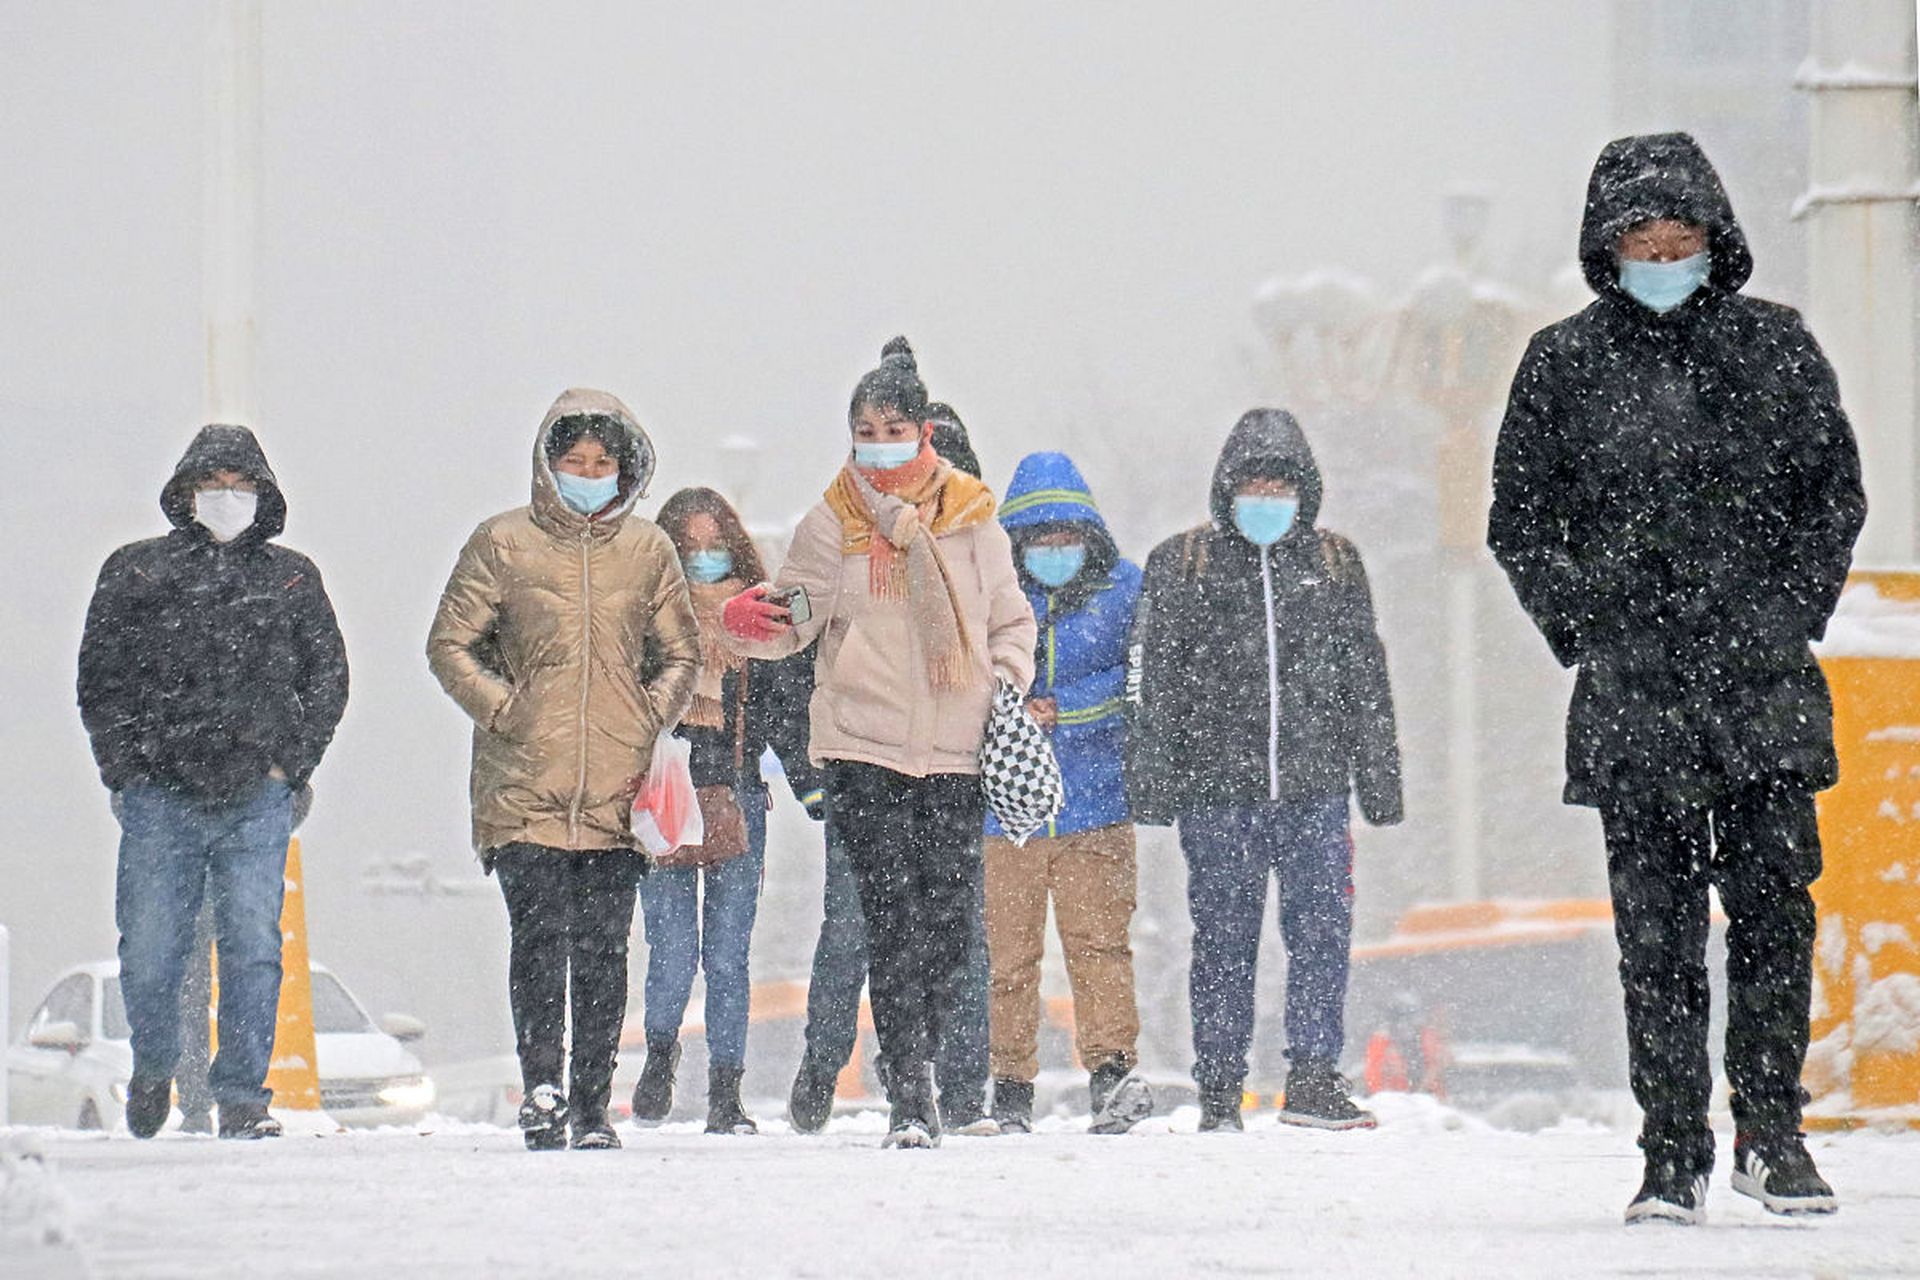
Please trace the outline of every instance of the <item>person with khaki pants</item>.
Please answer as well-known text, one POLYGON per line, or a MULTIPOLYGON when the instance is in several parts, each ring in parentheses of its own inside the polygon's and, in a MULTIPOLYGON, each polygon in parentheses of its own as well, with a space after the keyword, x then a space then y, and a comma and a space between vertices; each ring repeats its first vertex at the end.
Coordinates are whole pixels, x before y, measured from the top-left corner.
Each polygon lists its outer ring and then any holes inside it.
POLYGON ((1040 1010, 1040 977, 1048 903, 1052 903, 1073 993, 1078 1057, 1088 1070, 1092 1132, 1124 1133, 1152 1110, 1152 1091, 1134 1070, 1139 1027, 1128 930, 1136 902, 1135 838, 1125 799, 1124 764, 1127 727, 1124 699, 1128 635, 1141 581, 1140 569, 1121 558, 1078 470, 1062 453, 1034 453, 1021 461, 998 517, 1013 543, 1022 584, 1039 625, 1029 710, 1050 734, 1066 786, 1066 806, 1041 834, 1019 847, 989 821, 985 849, 985 918, 990 964, 990 1056, 994 1078, 994 1116, 1004 1134, 1031 1130, 1040 1010))

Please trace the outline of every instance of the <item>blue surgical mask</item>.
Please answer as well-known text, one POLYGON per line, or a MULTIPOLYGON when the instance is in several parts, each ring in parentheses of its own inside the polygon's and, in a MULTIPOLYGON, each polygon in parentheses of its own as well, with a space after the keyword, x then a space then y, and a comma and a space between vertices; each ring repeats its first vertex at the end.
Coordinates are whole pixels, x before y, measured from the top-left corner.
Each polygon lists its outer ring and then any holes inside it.
POLYGON ((1249 541, 1264 548, 1275 544, 1291 530, 1298 516, 1299 503, 1297 498, 1265 495, 1241 494, 1233 499, 1234 520, 1237 528, 1249 541))
POLYGON ((683 560, 687 576, 697 583, 708 584, 718 582, 728 577, 733 570, 733 554, 725 548, 707 548, 690 551, 683 560))
POLYGON ((607 506, 618 493, 620 477, 617 472, 602 478, 590 479, 555 469, 552 474, 559 496, 568 507, 583 515, 590 515, 607 506))
POLYGON ((1666 313, 1682 303, 1707 281, 1712 266, 1709 252, 1703 251, 1690 257, 1672 262, 1659 262, 1622 259, 1619 263, 1619 281, 1622 289, 1640 303, 1656 313, 1666 313))
POLYGON ((891 470, 913 461, 920 454, 922 447, 921 440, 916 439, 896 442, 855 442, 853 452, 856 465, 871 470, 891 470))
POLYGON ((1023 554, 1023 563, 1033 578, 1048 588, 1055 589, 1065 586, 1077 576, 1085 565, 1087 550, 1083 542, 1064 545, 1036 545, 1028 547, 1023 554))

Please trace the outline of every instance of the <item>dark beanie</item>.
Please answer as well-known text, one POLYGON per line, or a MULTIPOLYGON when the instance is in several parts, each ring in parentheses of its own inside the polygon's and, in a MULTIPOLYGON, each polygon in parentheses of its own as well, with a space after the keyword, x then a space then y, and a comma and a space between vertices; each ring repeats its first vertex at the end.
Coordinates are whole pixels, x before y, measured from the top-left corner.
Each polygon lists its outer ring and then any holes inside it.
POLYGON ((961 418, 951 406, 942 402, 930 402, 925 409, 925 418, 933 423, 931 442, 936 453, 956 468, 967 473, 977 479, 982 477, 981 465, 971 445, 969 434, 961 418))
POLYGON ((862 377, 854 391, 849 410, 849 421, 855 418, 863 407, 896 411, 913 421, 924 421, 928 402, 928 393, 917 372, 917 363, 910 345, 903 335, 889 341, 883 348, 881 364, 862 377))

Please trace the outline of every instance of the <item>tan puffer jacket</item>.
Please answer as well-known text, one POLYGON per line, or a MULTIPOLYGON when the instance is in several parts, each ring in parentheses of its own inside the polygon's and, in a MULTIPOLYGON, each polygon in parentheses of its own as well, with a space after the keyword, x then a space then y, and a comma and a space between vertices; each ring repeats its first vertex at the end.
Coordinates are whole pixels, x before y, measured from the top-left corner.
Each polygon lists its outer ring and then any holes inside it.
POLYGON ((659 731, 676 723, 691 701, 700 658, 697 625, 678 557, 664 532, 631 511, 645 491, 655 465, 652 445, 629 410, 616 397, 597 391, 569 390, 547 411, 534 445, 532 503, 482 522, 463 548, 437 610, 426 648, 430 667, 441 684, 475 723, 471 786, 474 845, 483 854, 515 841, 574 851, 634 846, 630 804, 659 731), (635 463, 623 469, 620 505, 590 521, 560 500, 546 457, 547 434, 561 417, 589 414, 609 415, 624 425, 635 445, 635 463))
POLYGON ((823 501, 802 518, 775 586, 806 589, 814 617, 766 643, 747 642, 730 636, 727 643, 749 657, 774 658, 801 651, 819 637, 809 754, 816 764, 831 758, 875 764, 912 776, 979 773, 978 758, 992 704, 994 676, 1004 677, 1023 691, 1032 684, 1037 628, 1031 608, 1019 584, 1008 535, 993 519, 939 537, 976 667, 971 688, 935 691, 931 686, 921 640, 910 621, 906 601, 877 598, 870 591, 867 554, 843 555, 841 521, 823 501))

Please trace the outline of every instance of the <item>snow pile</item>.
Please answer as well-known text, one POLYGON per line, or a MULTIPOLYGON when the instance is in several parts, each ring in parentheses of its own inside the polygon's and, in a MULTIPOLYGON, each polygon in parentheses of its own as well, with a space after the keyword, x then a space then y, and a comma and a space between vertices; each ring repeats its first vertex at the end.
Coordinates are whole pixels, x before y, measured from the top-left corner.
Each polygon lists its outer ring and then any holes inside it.
POLYGON ((75 1207, 71 1197, 57 1179, 47 1159, 44 1138, 31 1131, 0 1131, 0 1258, 32 1259, 33 1275, 82 1274, 75 1246, 75 1207))
POLYGON ((1860 582, 1848 587, 1843 593, 1822 641, 1814 647, 1821 658, 1863 658, 1920 659, 1920 601, 1899 600, 1883 596, 1872 582, 1860 582))
POLYGON ((1920 976, 1896 972, 1871 982, 1857 1000, 1853 1022, 1853 1048, 1858 1053, 1910 1054, 1920 1050, 1920 976))

